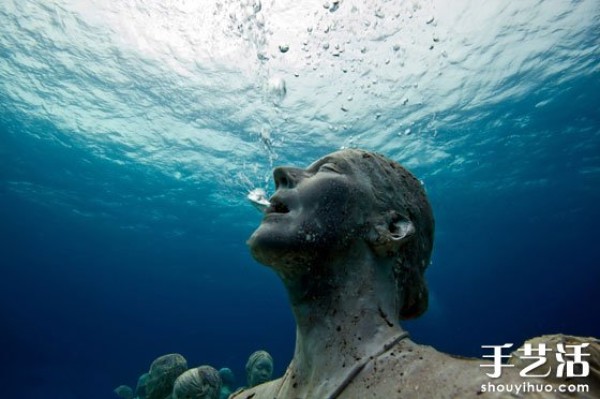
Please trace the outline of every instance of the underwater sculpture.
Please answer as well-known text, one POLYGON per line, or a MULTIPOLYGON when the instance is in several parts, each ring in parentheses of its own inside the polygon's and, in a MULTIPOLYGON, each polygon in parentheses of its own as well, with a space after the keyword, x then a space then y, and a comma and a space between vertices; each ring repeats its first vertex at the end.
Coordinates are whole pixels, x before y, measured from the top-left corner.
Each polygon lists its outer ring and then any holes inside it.
POLYGON ((135 397, 139 399, 146 399, 146 388, 149 376, 149 373, 143 373, 138 379, 135 391, 135 397))
POLYGON ((230 368, 224 367, 218 370, 222 383, 220 393, 220 399, 228 399, 231 393, 235 391, 235 377, 233 372, 230 368))
POLYGON ((149 375, 146 385, 146 399, 165 399, 170 397, 176 379, 188 369, 186 358, 179 354, 167 354, 155 359, 150 366, 149 375))
POLYGON ((221 386, 221 379, 218 371, 211 366, 206 365, 190 369, 178 376, 173 387, 172 399, 219 399, 221 386))
POLYGON ((114 393, 119 397, 125 399, 133 399, 134 395, 133 389, 130 387, 126 385, 120 385, 120 386, 114 389, 114 393))
MULTIPOLYGON (((421 183, 409 172, 398 164, 380 155, 360 150, 348 149, 321 158, 305 169, 278 167, 273 172, 276 188, 260 225, 247 241, 253 257, 275 271, 287 290, 297 326, 296 344, 293 358, 283 377, 234 394, 233 399, 436 398, 507 397, 506 393, 482 392, 482 387, 491 380, 480 367, 482 360, 457 357, 439 352, 431 347, 413 343, 400 325, 400 320, 418 317, 428 308, 428 294, 424 273, 429 263, 433 243, 434 223, 432 211, 421 183)), ((502 368, 502 377, 491 382, 521 385, 524 381, 517 368, 502 368)), ((561 397, 555 393, 550 396, 534 393, 525 397, 561 397)), ((541 381, 530 377, 532 383, 541 381)))
POLYGON ((250 355, 245 367, 248 387, 253 387, 257 385, 262 384, 271 380, 273 371, 273 360, 270 354, 262 349, 254 352, 250 355))

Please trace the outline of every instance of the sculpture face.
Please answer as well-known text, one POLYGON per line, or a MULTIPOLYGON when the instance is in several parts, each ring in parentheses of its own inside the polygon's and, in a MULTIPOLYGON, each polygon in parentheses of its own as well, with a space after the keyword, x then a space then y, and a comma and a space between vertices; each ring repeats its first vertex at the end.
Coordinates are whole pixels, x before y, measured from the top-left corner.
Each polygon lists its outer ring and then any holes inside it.
POLYGON ((335 252, 346 248, 359 237, 371 202, 369 182, 345 156, 343 152, 337 152, 322 158, 305 169, 282 167, 274 169, 276 192, 271 198, 271 204, 267 209, 261 224, 248 241, 252 254, 260 262, 281 269, 316 261, 325 256, 331 257, 335 252))
POLYGON ((272 377, 273 369, 273 365, 268 359, 262 358, 255 362, 251 369, 249 373, 249 381, 251 386, 254 386, 270 381, 272 377))

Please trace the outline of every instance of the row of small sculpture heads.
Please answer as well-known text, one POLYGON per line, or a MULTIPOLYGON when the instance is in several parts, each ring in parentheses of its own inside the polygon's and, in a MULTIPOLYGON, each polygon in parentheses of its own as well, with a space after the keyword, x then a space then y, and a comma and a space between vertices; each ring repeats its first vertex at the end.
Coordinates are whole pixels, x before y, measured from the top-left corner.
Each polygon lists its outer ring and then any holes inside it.
MULTIPOLYGON (((114 390, 115 394, 124 399, 225 399, 236 390, 234 373, 228 367, 217 370, 208 364, 193 368, 188 368, 187 360, 180 354, 168 354, 159 357, 153 361, 148 372, 139 377, 135 391, 126 385, 121 385, 114 390)), ((260 350, 251 354, 246 364, 247 387, 252 387, 271 380, 273 373, 273 359, 268 352, 260 350)))

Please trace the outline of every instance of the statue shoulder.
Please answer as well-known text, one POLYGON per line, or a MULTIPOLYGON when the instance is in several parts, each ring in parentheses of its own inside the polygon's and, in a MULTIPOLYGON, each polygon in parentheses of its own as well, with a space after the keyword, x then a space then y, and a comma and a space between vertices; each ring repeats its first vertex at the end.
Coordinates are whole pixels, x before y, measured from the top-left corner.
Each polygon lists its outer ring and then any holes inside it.
MULTIPOLYGON (((489 372, 479 366, 485 361, 478 358, 470 358, 450 355, 436 350, 430 346, 420 345, 408 341, 399 344, 383 355, 369 362, 357 378, 344 391, 338 399, 347 399, 363 397, 391 398, 395 397, 412 398, 480 398, 483 393, 486 398, 513 398, 516 387, 521 390, 525 380, 519 376, 519 369, 508 367, 499 379, 492 379, 485 373, 489 372), (513 392, 503 391, 491 391, 489 384, 509 386, 513 388, 513 392)), ((520 394, 525 398, 564 398, 556 391, 550 396, 545 393, 529 392, 520 394)), ((526 382, 543 384, 548 382, 536 379, 530 379, 526 382)))

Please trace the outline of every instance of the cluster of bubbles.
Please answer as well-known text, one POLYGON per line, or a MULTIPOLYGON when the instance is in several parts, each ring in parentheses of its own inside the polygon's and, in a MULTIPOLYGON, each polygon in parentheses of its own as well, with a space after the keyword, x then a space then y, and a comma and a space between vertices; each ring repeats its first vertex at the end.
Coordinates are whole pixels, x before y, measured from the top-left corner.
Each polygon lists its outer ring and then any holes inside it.
MULTIPOLYGON (((365 120, 365 110, 371 110, 370 121, 383 121, 406 137, 412 132, 406 127, 397 130, 399 107, 421 104, 418 98, 409 100, 419 86, 411 72, 401 71, 409 62, 416 46, 423 52, 433 50, 440 40, 432 1, 386 2, 361 2, 350 0, 327 0, 321 3, 309 2, 302 6, 255 0, 221 0, 218 7, 227 19, 226 35, 233 35, 241 40, 240 44, 250 48, 254 58, 245 61, 254 63, 256 86, 264 95, 266 110, 258 110, 265 123, 250 129, 270 166, 277 157, 276 149, 282 147, 284 136, 294 130, 288 120, 302 124, 303 120, 329 121, 324 127, 351 137, 338 138, 338 147, 366 145, 356 133, 368 130, 365 120), (322 114, 312 120, 310 112, 322 114)), ((311 123, 315 128, 322 130, 316 123, 311 123)))

